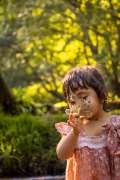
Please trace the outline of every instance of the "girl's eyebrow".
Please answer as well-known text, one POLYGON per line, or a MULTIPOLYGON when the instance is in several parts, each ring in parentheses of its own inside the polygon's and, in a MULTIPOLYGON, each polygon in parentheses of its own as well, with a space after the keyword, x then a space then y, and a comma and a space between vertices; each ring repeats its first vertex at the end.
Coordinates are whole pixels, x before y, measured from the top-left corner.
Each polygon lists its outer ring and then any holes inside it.
POLYGON ((79 95, 87 93, 87 91, 83 90, 85 91, 82 91, 76 92, 76 95, 79 95))

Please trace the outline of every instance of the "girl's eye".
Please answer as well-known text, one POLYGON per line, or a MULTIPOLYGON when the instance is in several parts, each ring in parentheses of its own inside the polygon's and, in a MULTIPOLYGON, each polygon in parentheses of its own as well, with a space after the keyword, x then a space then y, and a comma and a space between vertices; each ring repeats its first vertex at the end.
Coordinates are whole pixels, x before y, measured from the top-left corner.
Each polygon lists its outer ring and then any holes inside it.
POLYGON ((84 97, 81 98, 85 100, 86 100, 88 96, 84 96, 84 97))

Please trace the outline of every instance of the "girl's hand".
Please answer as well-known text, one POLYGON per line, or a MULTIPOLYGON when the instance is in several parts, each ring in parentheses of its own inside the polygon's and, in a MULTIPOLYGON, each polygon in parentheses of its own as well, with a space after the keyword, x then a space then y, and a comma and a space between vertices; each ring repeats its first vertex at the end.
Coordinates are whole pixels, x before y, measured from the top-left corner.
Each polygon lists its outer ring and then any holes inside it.
POLYGON ((85 116, 80 116, 79 113, 71 113, 69 116, 68 124, 72 127, 73 127, 73 131, 76 135, 80 135, 79 134, 81 130, 81 127, 85 124, 86 124, 90 121, 88 120, 87 120, 85 116))

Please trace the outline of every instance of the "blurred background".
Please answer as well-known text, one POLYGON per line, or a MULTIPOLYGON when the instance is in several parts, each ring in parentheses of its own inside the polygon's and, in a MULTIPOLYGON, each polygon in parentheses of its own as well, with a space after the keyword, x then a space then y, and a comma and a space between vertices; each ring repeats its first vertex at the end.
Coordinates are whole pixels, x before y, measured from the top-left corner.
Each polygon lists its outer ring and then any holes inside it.
POLYGON ((9 0, 0 0, 0 165, 0 177, 14 177, 56 175, 64 175, 66 161, 59 161, 56 156, 55 147, 61 136, 56 131, 54 124, 60 121, 66 121, 65 109, 67 106, 62 93, 62 80, 65 74, 72 68, 76 66, 82 67, 86 64, 96 66, 96 64, 100 65, 104 77, 109 90, 108 102, 109 108, 114 114, 120 114, 120 4, 118 0, 60 0, 9 0))

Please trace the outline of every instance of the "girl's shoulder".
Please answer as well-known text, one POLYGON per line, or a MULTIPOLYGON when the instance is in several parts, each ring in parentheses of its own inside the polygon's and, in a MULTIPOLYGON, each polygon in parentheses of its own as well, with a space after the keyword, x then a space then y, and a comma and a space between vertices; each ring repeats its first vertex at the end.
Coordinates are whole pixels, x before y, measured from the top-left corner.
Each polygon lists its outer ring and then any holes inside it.
POLYGON ((106 124, 109 126, 107 127, 113 127, 118 128, 116 127, 120 128, 120 115, 111 115, 110 119, 109 120, 106 124))
POLYGON ((109 132, 107 133, 112 132, 115 130, 120 129, 120 115, 112 115, 109 117, 110 118, 106 120, 108 121, 104 122, 106 123, 102 125, 104 131, 105 129, 105 132, 109 132))
POLYGON ((104 125, 105 131, 107 134, 107 145, 109 150, 112 155, 115 155, 120 156, 120 142, 119 144, 120 140, 120 115, 112 115, 108 122, 104 125))

